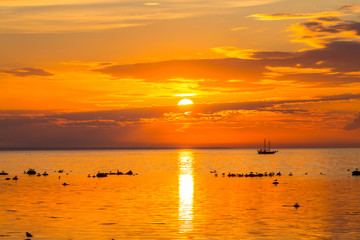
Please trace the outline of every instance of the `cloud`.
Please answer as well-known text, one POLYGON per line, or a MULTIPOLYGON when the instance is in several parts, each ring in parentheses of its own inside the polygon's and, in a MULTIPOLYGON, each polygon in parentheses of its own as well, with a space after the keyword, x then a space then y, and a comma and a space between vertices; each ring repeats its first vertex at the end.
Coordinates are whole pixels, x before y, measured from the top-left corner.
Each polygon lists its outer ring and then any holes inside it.
POLYGON ((155 6, 160 5, 160 3, 154 2, 146 2, 148 3, 144 3, 144 5, 151 6, 155 6))
MULTIPOLYGON (((358 62, 360 62, 360 41, 330 41, 329 43, 325 43, 322 48, 312 49, 296 52, 268 52, 262 51, 258 52, 252 51, 248 52, 251 59, 230 58, 218 59, 178 60, 160 62, 107 66, 99 68, 96 71, 106 74, 119 79, 134 78, 147 83, 159 83, 170 84, 174 82, 181 84, 192 84, 187 91, 197 90, 210 91, 231 91, 235 92, 240 90, 249 89, 255 91, 261 87, 258 83, 270 82, 264 80, 275 80, 282 81, 303 82, 315 86, 321 83, 335 86, 339 84, 345 84, 359 82, 360 75, 356 74, 359 70, 358 62), (243 80, 241 81, 229 81, 231 80, 243 80)), ((273 84, 268 84, 269 88, 277 85, 274 81, 273 84)), ((235 53, 238 48, 231 48, 235 53)))
POLYGON ((2 73, 10 74, 14 76, 22 77, 33 76, 52 76, 53 74, 46 71, 42 69, 36 68, 23 68, 21 69, 1 70, 0 71, 2 73))
POLYGON ((358 71, 359 69, 358 64, 357 64, 360 60, 360 43, 359 41, 333 41, 324 45, 324 47, 319 49, 314 49, 298 53, 294 58, 283 61, 289 64, 295 64, 300 63, 304 67, 318 67, 317 63, 322 62, 321 64, 322 68, 332 68, 336 72, 347 73, 345 72, 358 71))
POLYGON ((328 17, 322 17, 316 18, 317 21, 326 22, 340 22, 341 20, 341 19, 337 17, 333 17, 332 16, 328 17))
MULTIPOLYGON (((140 123, 144 120, 149 119, 161 118, 170 113, 179 114, 184 114, 184 108, 177 106, 153 106, 151 107, 134 108, 113 110, 80 112, 60 113, 49 112, 36 110, 32 111, 28 110, 4 110, 0 111, 0 118, 10 125, 18 125, 19 123, 14 121, 30 121, 38 123, 43 123, 54 124, 64 126, 70 126, 74 125, 79 126, 107 125, 116 126, 125 122, 130 125, 140 123)), ((360 99, 360 94, 354 94, 348 93, 346 94, 319 96, 314 98, 300 99, 271 100, 267 101, 230 102, 220 103, 196 104, 187 107, 192 108, 188 111, 194 112, 195 116, 201 116, 201 114, 215 114, 223 111, 234 110, 234 111, 241 110, 269 111, 293 113, 298 112, 302 112, 305 110, 297 109, 279 108, 282 106, 311 103, 347 101, 360 99)))
POLYGON ((215 47, 217 48, 212 48, 210 49, 216 53, 223 54, 228 57, 232 58, 247 59, 255 59, 253 56, 256 51, 257 50, 251 49, 241 49, 234 47, 215 47))
POLYGON ((301 24, 306 27, 309 30, 313 32, 325 33, 330 34, 337 34, 347 32, 351 32, 353 31, 355 35, 353 36, 360 35, 360 22, 352 21, 343 21, 342 23, 330 25, 326 26, 324 23, 313 21, 309 22, 303 23, 301 24))
MULTIPOLYGON (((180 141, 178 133, 186 134, 186 139, 208 133, 207 137, 211 136, 209 129, 252 129, 257 128, 261 129, 269 124, 276 128, 287 128, 316 129, 322 128, 339 129, 343 127, 344 116, 332 112, 316 110, 310 110, 302 108, 305 104, 327 103, 341 101, 360 100, 360 94, 341 94, 337 95, 320 96, 315 98, 241 102, 221 103, 195 104, 189 108, 188 114, 184 114, 184 109, 177 106, 160 106, 102 111, 61 113, 17 110, 18 111, 0 111, 0 147, 120 147, 127 147, 162 146, 168 146, 169 142, 168 136, 173 136, 171 139, 180 141)), ((347 129, 353 128, 355 125, 349 125, 347 129)), ((216 136, 222 136, 218 132, 216 136)))
POLYGON ((334 12, 330 12, 310 13, 285 13, 265 14, 255 14, 248 16, 259 20, 276 20, 295 19, 306 19, 321 18, 338 17, 344 14, 341 13, 336 11, 332 11, 334 12))
POLYGON ((321 19, 317 19, 302 23, 295 24, 288 28, 288 30, 294 32, 294 34, 290 36, 295 37, 294 42, 301 42, 313 47, 318 48, 322 48, 327 44, 333 41, 338 41, 341 39, 347 40, 351 40, 360 39, 360 22, 354 21, 346 21, 344 20, 340 22, 324 22, 324 18, 319 18, 321 19))
POLYGON ((353 12, 360 12, 360 5, 356 5, 346 4, 348 5, 343 5, 338 8, 338 10, 348 11, 353 12))
POLYGON ((210 14, 220 14, 229 12, 233 8, 245 7, 266 4, 279 1, 279 0, 255 0, 236 1, 226 0, 222 1, 206 0, 188 1, 190 0, 148 2, 140 1, 120 0, 116 1, 112 0, 103 1, 97 0, 77 0, 73 1, 1 1, 0 6, 0 12, 1 16, 0 23, 0 33, 48 33, 71 32, 82 32, 140 26, 150 24, 156 21, 185 18, 210 14))
POLYGON ((296 53, 291 52, 287 52, 271 51, 266 52, 256 51, 258 52, 254 52, 252 56, 256 59, 287 59, 292 58, 296 56, 296 53))
MULTIPOLYGON (((280 110, 272 107, 287 105, 290 105, 311 103, 330 102, 343 101, 347 101, 356 99, 360 99, 360 94, 338 94, 340 95, 320 96, 315 98, 301 99, 294 99, 271 101, 261 101, 245 102, 223 103, 206 104, 199 106, 200 112, 209 113, 214 113, 227 110, 246 110, 269 111, 276 111, 280 110)), ((288 111, 288 109, 283 109, 280 111, 288 111)), ((290 110, 294 112, 296 111, 290 110)))
POLYGON ((324 96, 319 96, 316 98, 322 101, 345 101, 357 99, 360 99, 360 94, 356 94, 347 93, 343 94, 334 95, 324 96))
MULTIPOLYGON (((122 65, 115 65, 103 68, 100 68, 96 70, 104 74, 108 74, 117 78, 126 78, 143 79, 148 82, 168 82, 172 79, 173 80, 178 79, 178 82, 182 82, 182 80, 190 79, 192 82, 196 80, 207 79, 229 80, 232 79, 260 79, 265 68, 261 62, 250 60, 228 58, 228 59, 208 59, 186 60, 176 60, 151 63, 146 63, 122 65)), ((198 81, 199 84, 203 84, 206 80, 198 81)))
POLYGON ((236 31, 248 29, 248 27, 237 27, 236 28, 232 28, 229 30, 233 31, 236 31))
POLYGON ((115 127, 119 125, 115 120, 98 119, 94 120, 93 120, 73 121, 61 119, 57 119, 57 120, 53 122, 60 126, 65 127, 85 127, 96 128, 111 127, 115 127))
POLYGON ((301 74, 318 73, 331 73, 332 68, 310 68, 292 67, 273 67, 267 66, 266 68, 271 71, 276 72, 282 75, 287 74, 301 74))
POLYGON ((294 42, 301 42, 315 48, 320 48, 334 40, 347 39, 354 39, 359 38, 360 28, 358 21, 343 20, 339 17, 351 15, 357 12, 360 12, 360 5, 343 5, 336 11, 313 13, 285 13, 263 14, 255 14, 248 16, 260 20, 276 20, 299 19, 311 19, 307 22, 292 24, 287 30, 295 33, 290 37, 295 37, 294 42))
POLYGON ((352 130, 359 129, 360 127, 360 112, 357 117, 353 120, 354 121, 348 124, 343 128, 346 130, 352 130))

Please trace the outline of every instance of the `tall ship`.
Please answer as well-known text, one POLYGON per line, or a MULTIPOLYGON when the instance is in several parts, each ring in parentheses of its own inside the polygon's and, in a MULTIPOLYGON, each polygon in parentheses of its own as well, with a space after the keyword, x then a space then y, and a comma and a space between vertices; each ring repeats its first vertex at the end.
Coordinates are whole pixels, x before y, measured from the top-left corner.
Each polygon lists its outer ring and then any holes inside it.
POLYGON ((275 154, 275 153, 279 151, 277 150, 271 150, 270 145, 270 139, 268 142, 268 148, 266 145, 266 139, 264 139, 264 148, 262 148, 256 151, 258 151, 258 154, 275 154))

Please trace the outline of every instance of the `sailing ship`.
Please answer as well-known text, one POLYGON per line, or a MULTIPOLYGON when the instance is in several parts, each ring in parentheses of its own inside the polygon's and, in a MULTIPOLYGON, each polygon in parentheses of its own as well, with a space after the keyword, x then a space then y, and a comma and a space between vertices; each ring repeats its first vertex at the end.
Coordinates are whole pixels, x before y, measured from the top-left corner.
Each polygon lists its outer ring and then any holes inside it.
POLYGON ((273 154, 277 152, 279 151, 277 150, 271 150, 270 145, 270 139, 268 142, 268 149, 266 146, 266 139, 264 139, 264 148, 257 150, 258 152, 258 154, 273 154))

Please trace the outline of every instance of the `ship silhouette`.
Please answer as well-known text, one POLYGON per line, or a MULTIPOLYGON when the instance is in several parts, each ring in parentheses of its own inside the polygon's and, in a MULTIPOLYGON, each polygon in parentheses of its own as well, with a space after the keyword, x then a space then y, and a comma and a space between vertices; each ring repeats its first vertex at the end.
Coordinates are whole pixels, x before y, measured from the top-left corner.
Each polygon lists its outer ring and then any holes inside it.
POLYGON ((271 150, 270 145, 270 139, 268 142, 268 148, 266 145, 266 139, 264 139, 264 148, 259 149, 257 150, 258 154, 273 154, 277 152, 279 151, 277 150, 271 150))

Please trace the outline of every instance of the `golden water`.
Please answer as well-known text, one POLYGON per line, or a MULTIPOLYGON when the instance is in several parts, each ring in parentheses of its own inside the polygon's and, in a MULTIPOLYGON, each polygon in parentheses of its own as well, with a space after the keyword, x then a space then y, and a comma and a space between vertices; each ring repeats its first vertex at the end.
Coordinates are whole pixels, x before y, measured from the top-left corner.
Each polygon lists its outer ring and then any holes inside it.
POLYGON ((0 169, 9 172, 10 176, 0 176, 0 239, 25 239, 25 232, 33 233, 35 239, 201 239, 360 239, 360 233, 360 177, 351 176, 349 170, 360 166, 360 149, 284 149, 275 155, 269 156, 257 155, 255 150, 155 150, 89 151, 0 151, 0 169), (284 173, 281 177, 246 178, 221 176, 222 172, 233 172, 246 173, 251 171, 258 172, 271 171, 284 173), (131 170, 139 175, 133 176, 121 176, 111 175, 106 178, 87 178, 88 173, 95 174, 99 171, 116 172, 117 169, 124 172, 131 170), (49 176, 29 176, 21 173, 31 167, 41 173, 47 171, 49 176), (6 181, 5 177, 14 177, 19 176, 19 181, 12 180, 6 181), (209 172, 215 169, 221 174, 217 177, 209 172), (280 182, 278 186, 271 184, 275 178, 280 182), (300 208, 291 207, 296 202, 300 204, 300 208), (64 173, 53 172, 64 168, 64 173), (290 170, 295 176, 287 176, 290 170), (70 185, 63 186, 64 181, 70 185))

